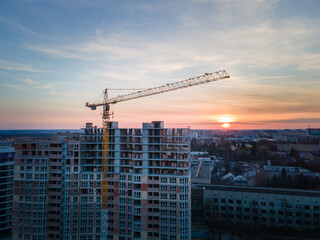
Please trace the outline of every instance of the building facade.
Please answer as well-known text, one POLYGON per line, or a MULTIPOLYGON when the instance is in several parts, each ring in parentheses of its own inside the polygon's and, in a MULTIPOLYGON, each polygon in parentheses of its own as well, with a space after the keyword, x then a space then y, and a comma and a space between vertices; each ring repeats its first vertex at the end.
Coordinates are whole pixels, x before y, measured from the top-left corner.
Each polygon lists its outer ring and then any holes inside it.
POLYGON ((1 236, 8 235, 6 234, 11 234, 12 224, 12 214, 13 192, 13 187, 14 155, 14 151, 13 144, 9 142, 0 142, 0 232, 1 236))
POLYGON ((15 149, 16 153, 15 160, 14 187, 13 220, 13 239, 38 240, 47 240, 62 239, 63 233, 63 229, 65 212, 64 197, 66 194, 66 182, 68 174, 66 174, 68 163, 75 163, 74 158, 79 160, 79 149, 77 154, 72 152, 72 156, 70 156, 69 142, 80 144, 78 140, 70 138, 68 134, 59 134, 49 139, 18 140, 15 144, 15 149))
MULTIPOLYGON (((163 122, 144 123, 142 129, 130 129, 118 128, 117 122, 111 122, 109 130, 109 189, 108 212, 108 239, 119 239, 123 240, 136 239, 191 239, 191 196, 190 185, 191 187, 189 156, 190 149, 189 142, 190 129, 168 129, 164 128, 163 122)), ((100 195, 102 150, 102 129, 92 128, 91 124, 87 124, 83 138, 81 149, 81 173, 87 177, 81 181, 89 181, 85 185, 91 184, 97 187, 95 191, 87 196, 97 202, 101 200, 100 195)), ((100 230, 99 221, 100 214, 92 216, 93 232, 100 230)), ((92 207, 97 208, 98 204, 92 207)))

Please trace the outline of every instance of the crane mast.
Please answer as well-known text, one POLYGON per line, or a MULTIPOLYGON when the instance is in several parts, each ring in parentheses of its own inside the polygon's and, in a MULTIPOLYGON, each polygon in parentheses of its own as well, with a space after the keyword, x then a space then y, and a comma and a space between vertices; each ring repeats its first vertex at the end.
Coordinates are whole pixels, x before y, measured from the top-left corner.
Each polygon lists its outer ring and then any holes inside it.
POLYGON ((103 126, 102 147, 102 176, 101 193, 102 197, 101 228, 101 240, 108 240, 108 209, 109 189, 109 143, 110 121, 110 105, 115 104, 119 102, 127 101, 135 99, 154 95, 176 90, 189 87, 212 82, 230 77, 225 70, 215 72, 211 73, 206 73, 200 76, 160 86, 143 90, 128 94, 122 95, 109 99, 107 89, 105 89, 104 94, 104 99, 102 103, 89 104, 87 101, 86 106, 96 111, 96 107, 103 106, 102 121, 103 126))

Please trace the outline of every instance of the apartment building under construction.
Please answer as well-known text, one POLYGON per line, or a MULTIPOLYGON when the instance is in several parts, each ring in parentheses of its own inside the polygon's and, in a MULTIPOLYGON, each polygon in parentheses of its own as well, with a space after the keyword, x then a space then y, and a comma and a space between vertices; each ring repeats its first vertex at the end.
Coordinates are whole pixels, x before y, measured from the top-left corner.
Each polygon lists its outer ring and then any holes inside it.
MULTIPOLYGON (((185 128, 179 129, 165 129, 163 122, 143 123, 142 129, 128 129, 118 128, 118 122, 111 122, 109 130, 109 190, 108 213, 108 239, 191 239, 191 223, 190 188, 191 184, 189 166, 189 154, 190 150, 189 141, 190 130, 185 128)), ((94 128, 91 124, 87 124, 82 141, 81 152, 81 171, 86 177, 81 181, 89 181, 85 186, 96 179, 101 179, 102 143, 103 129, 94 128)), ((99 197, 100 189, 96 188, 93 194, 94 198, 99 197)), ((91 194, 83 188, 83 193, 87 193, 90 199, 91 194)), ((98 183, 93 182, 93 187, 98 183)), ((81 199, 85 196, 81 194, 81 199)))

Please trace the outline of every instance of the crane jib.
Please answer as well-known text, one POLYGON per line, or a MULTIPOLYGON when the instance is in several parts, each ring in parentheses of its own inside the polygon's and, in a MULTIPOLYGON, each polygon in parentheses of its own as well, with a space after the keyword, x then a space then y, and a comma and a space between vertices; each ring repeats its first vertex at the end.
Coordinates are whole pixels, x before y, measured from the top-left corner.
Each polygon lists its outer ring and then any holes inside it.
POLYGON ((86 106, 92 108, 90 109, 95 110, 97 106, 103 106, 111 104, 116 104, 116 103, 130 100, 143 97, 159 94, 180 89, 198 85, 207 83, 227 78, 231 78, 225 70, 215 72, 211 73, 206 73, 203 75, 185 80, 180 81, 164 85, 157 87, 151 88, 136 92, 128 94, 118 96, 110 99, 105 99, 104 103, 92 104, 86 103, 86 106))

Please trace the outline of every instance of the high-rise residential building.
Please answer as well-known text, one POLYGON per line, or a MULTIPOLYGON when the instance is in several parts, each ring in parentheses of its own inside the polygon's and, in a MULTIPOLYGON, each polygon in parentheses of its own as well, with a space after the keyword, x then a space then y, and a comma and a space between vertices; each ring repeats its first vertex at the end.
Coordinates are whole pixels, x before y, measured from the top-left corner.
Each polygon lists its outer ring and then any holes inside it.
POLYGON ((109 162, 108 169, 109 181, 108 220, 106 225, 102 225, 102 198, 101 194, 102 176, 102 164, 103 156, 102 151, 104 130, 87 123, 81 136, 57 135, 50 139, 22 140, 16 143, 15 174, 14 218, 14 239, 27 239, 100 240, 102 234, 106 233, 109 239, 182 239, 191 239, 191 186, 189 156, 190 148, 189 142, 190 130, 186 128, 169 129, 165 128, 163 122, 144 123, 142 128, 119 128, 117 122, 109 122, 109 162), (102 231, 103 227, 107 227, 107 232, 102 231))
POLYGON ((12 142, 0 142, 0 232, 0 236, 9 235, 11 234, 12 224, 12 213, 13 191, 13 182, 14 150, 12 142))
POLYGON ((14 186, 13 221, 13 239, 38 240, 62 239, 64 219, 64 205, 65 185, 68 174, 66 174, 68 164, 78 161, 80 156, 79 151, 80 144, 76 137, 74 139, 67 134, 59 134, 49 139, 17 140, 15 147, 16 152, 15 161, 14 186), (68 149, 71 144, 73 149, 68 149))
MULTIPOLYGON (((189 157, 190 148, 189 144, 190 130, 185 128, 177 129, 165 129, 163 122, 143 123, 142 129, 134 129, 118 128, 117 122, 111 122, 109 129, 109 189, 108 212, 108 239, 171 239, 191 239, 191 222, 190 189, 191 185, 189 157)), ((81 171, 82 175, 81 196, 81 204, 90 204, 90 197, 95 201, 100 201, 100 189, 96 188, 96 192, 90 193, 89 184, 97 186, 101 178, 102 144, 102 129, 92 128, 91 124, 87 124, 81 149, 81 171)), ((94 214, 92 218, 85 214, 87 220, 94 223, 99 220, 94 214)), ((94 232, 95 225, 91 225, 92 231, 94 232)), ((84 228, 84 234, 89 230, 84 228)), ((97 204, 91 207, 96 208, 97 204)))

